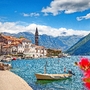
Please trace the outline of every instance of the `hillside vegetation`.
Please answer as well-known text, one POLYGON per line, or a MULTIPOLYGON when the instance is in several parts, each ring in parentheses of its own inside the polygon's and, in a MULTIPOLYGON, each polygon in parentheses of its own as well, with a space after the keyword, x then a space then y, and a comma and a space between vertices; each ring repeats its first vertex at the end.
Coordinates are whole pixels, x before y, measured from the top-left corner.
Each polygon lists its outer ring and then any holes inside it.
POLYGON ((84 37, 81 39, 69 49, 66 51, 68 53, 72 55, 90 55, 90 34, 88 34, 88 35, 84 37))

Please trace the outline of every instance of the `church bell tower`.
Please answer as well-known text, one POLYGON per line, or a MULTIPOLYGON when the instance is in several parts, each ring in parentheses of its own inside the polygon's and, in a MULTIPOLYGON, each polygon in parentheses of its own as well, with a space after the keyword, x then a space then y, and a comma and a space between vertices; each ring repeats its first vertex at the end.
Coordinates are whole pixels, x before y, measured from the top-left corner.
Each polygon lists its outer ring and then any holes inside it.
POLYGON ((35 45, 39 45, 38 38, 38 29, 36 27, 35 38, 35 45))

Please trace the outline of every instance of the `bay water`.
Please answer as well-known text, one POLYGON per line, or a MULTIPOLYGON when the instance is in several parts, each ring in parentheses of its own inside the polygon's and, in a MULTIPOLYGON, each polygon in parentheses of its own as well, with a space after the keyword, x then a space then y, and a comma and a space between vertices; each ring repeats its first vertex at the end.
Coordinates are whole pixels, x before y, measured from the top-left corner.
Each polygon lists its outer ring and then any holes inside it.
MULTIPOLYGON (((46 58, 30 59, 24 59, 12 61, 10 62, 13 68, 10 70, 22 78, 31 86, 33 90, 86 90, 86 86, 85 88, 83 81, 82 80, 83 74, 81 70, 80 70, 78 66, 75 66, 74 62, 79 62, 80 60, 80 56, 70 56, 72 57, 56 58, 46 58), (66 71, 70 70, 74 73, 76 74, 71 77, 67 79, 61 80, 53 80, 55 81, 47 80, 37 80, 35 76, 35 73, 44 73, 44 67, 46 63, 47 61, 47 65, 46 70, 48 74, 53 74, 64 73, 64 68, 66 68, 66 71)), ((83 56, 89 58, 90 58, 89 56, 83 56)))

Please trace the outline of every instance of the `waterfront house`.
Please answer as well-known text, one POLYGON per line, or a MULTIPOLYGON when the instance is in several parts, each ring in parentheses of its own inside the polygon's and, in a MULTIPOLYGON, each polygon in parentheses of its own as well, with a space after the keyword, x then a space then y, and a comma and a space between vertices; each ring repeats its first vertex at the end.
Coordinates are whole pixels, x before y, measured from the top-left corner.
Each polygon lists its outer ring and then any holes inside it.
POLYGON ((46 51, 45 47, 41 46, 38 46, 34 44, 31 44, 29 55, 31 57, 37 58, 40 57, 45 57, 47 53, 47 49, 46 51))
POLYGON ((46 56, 47 52, 48 51, 44 48, 46 47, 36 45, 31 43, 31 41, 27 39, 22 37, 23 38, 18 38, 10 36, 7 36, 3 34, 0 34, 0 54, 5 55, 9 55, 7 54, 12 55, 20 55, 21 54, 25 56, 25 57, 29 57, 33 58, 34 57, 35 58, 42 57, 46 56))

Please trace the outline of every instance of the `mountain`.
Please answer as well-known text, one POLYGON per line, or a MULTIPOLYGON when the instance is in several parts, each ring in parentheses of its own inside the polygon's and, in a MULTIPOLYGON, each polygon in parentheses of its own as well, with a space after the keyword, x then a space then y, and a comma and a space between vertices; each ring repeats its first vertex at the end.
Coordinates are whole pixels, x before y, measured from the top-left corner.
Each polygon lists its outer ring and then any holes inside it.
POLYGON ((40 39, 39 37, 40 41, 40 45, 42 45, 48 48, 62 49, 64 51, 68 49, 69 48, 79 40, 83 37, 81 36, 75 36, 77 35, 69 36, 62 36, 54 37, 46 35, 40 35, 40 39))
POLYGON ((72 55, 90 55, 90 34, 88 34, 88 35, 84 37, 81 39, 69 49, 66 51, 68 53, 72 55))
MULTIPOLYGON (((73 36, 61 36, 55 37, 44 34, 43 35, 39 35, 39 45, 44 46, 47 48, 56 49, 62 49, 64 51, 71 47, 73 45, 84 36, 71 35, 73 36)), ((35 43, 34 38, 35 40, 34 36, 35 35, 29 32, 22 32, 15 34, 6 33, 4 32, 5 35, 9 35, 17 37, 21 37, 22 36, 32 41, 33 45, 35 43)))

